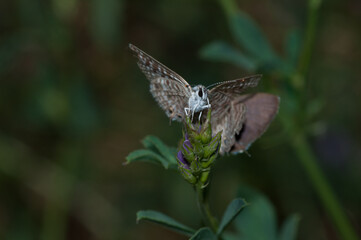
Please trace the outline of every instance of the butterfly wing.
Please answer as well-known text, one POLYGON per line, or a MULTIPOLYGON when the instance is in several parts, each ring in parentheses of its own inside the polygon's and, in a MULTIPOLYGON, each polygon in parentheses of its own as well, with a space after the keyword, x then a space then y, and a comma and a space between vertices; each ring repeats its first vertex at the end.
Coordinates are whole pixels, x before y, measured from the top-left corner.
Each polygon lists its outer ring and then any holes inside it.
POLYGON ((223 118, 228 110, 230 102, 238 95, 248 88, 257 86, 262 75, 255 75, 239 79, 221 82, 219 83, 213 88, 209 92, 209 98, 212 109, 212 117, 219 118, 223 118))
POLYGON ((234 137, 234 143, 230 150, 230 151, 235 153, 242 152, 248 149, 252 143, 264 133, 276 115, 279 108, 280 98, 274 95, 265 93, 257 93, 255 94, 243 95, 233 100, 233 104, 237 106, 240 105, 245 106, 245 117, 242 128, 234 137))
POLYGON ((153 96, 167 115, 169 118, 180 121, 185 118, 184 108, 188 105, 188 100, 191 95, 192 90, 190 86, 182 77, 159 62, 146 53, 135 46, 129 43, 129 48, 134 56, 138 58, 137 64, 146 77, 150 82, 150 90, 153 96))
POLYGON ((167 116, 173 120, 181 121, 185 119, 185 113, 184 109, 187 105, 189 96, 180 83, 163 78, 158 78, 151 81, 150 86, 150 91, 158 103, 165 112, 167 116))
MULTIPOLYGON (((222 138, 221 143, 220 154, 224 155, 223 154, 230 151, 233 146, 235 142, 235 136, 240 133, 242 127, 245 120, 246 112, 246 108, 244 104, 232 101, 227 106, 222 118, 212 118, 212 132, 216 133, 222 130, 222 138)), ((213 110, 212 113, 213 115, 213 110)))

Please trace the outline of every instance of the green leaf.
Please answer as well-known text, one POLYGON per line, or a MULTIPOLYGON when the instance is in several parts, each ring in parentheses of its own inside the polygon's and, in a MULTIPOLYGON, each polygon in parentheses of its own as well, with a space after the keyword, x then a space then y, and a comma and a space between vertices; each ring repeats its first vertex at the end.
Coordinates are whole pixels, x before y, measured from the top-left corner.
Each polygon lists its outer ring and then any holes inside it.
POLYGON ((195 232, 195 230, 189 227, 184 225, 164 214, 156 211, 150 210, 145 210, 143 211, 138 211, 137 214, 137 223, 141 220, 147 220, 164 226, 168 228, 188 236, 192 236, 195 232))
POLYGON ((203 227, 205 228, 201 228, 189 239, 192 240, 216 240, 217 238, 215 234, 207 227, 203 227))
POLYGON ((270 62, 278 61, 278 57, 272 48, 270 44, 267 39, 259 28, 252 19, 242 12, 238 11, 238 12, 229 16, 230 22, 231 31, 234 37, 238 42, 250 55, 254 57, 261 62, 265 63, 270 62))
POLYGON ((224 214, 219 226, 217 233, 217 235, 220 235, 224 230, 234 219, 241 211, 246 205, 247 207, 247 203, 244 199, 238 198, 236 199, 234 199, 228 206, 224 214))
POLYGON ((202 48, 200 51, 200 56, 205 59, 209 60, 218 61, 234 64, 235 66, 244 68, 246 70, 250 71, 254 71, 256 68, 256 64, 254 60, 247 56, 246 56, 233 47, 227 43, 222 41, 215 41, 211 43, 210 43, 202 48))
POLYGON ((287 219, 283 225, 280 233, 279 240, 295 240, 296 238, 298 228, 298 224, 300 219, 298 215, 292 215, 287 219))
POLYGON ((159 163, 163 165, 165 167, 164 168, 168 169, 169 165, 169 161, 158 154, 151 150, 145 149, 141 149, 131 152, 126 158, 126 164, 128 164, 132 162, 141 161, 156 163, 159 163))
POLYGON ((235 225, 242 239, 253 240, 264 239, 271 240, 275 240, 277 231, 276 226, 276 221, 274 209, 270 202, 263 196, 252 191, 251 198, 246 200, 250 203, 248 207, 244 209, 242 213, 235 220, 235 225))
POLYGON ((169 147, 165 144, 157 137, 150 135, 144 138, 142 142, 145 147, 156 151, 164 157, 169 163, 170 164, 176 164, 177 166, 177 161, 175 155, 176 157, 176 152, 174 148, 169 147))
POLYGON ((221 238, 223 240, 238 240, 242 238, 240 236, 235 234, 236 233, 224 232, 223 231, 221 238))
POLYGON ((285 57, 285 61, 283 62, 284 66, 282 66, 282 70, 285 75, 288 76, 294 73, 295 69, 297 68, 299 56, 300 55, 301 47, 302 42, 301 35, 298 30, 291 30, 287 35, 285 39, 284 47, 285 57))
POLYGON ((286 39, 285 46, 286 60, 292 64, 295 68, 298 63, 299 56, 300 54, 302 41, 300 32, 297 30, 292 30, 287 34, 286 39))

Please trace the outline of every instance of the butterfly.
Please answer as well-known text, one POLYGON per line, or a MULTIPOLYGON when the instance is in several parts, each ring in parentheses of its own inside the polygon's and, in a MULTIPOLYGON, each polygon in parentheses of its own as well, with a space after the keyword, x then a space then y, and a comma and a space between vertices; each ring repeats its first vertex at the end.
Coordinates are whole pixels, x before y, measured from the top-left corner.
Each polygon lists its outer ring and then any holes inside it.
POLYGON ((150 92, 169 118, 180 122, 185 121, 186 117, 191 115, 192 119, 196 113, 200 121, 203 111, 212 108, 211 117, 212 131, 216 133, 222 130, 222 141, 220 150, 220 154, 224 154, 229 152, 238 153, 246 151, 253 142, 262 135, 277 113, 279 107, 280 97, 266 93, 260 93, 239 95, 249 88, 256 87, 261 79, 261 75, 255 75, 233 80, 221 82, 211 85, 211 90, 202 85, 197 85, 193 87, 179 75, 143 51, 129 43, 129 48, 132 53, 138 60, 137 64, 146 77, 150 82, 150 92))

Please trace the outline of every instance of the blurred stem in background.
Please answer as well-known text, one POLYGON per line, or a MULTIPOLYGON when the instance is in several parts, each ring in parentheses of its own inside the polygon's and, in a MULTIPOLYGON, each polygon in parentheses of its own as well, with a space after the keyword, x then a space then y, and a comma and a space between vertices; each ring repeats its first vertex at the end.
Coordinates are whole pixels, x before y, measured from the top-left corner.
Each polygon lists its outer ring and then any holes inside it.
MULTIPOLYGON (((287 131, 290 144, 296 153, 301 164, 310 178, 312 184, 325 208, 337 229, 342 239, 353 240, 358 239, 337 198, 333 192, 322 171, 317 164, 317 159, 310 146, 307 140, 306 128, 303 121, 297 121, 294 112, 281 109, 281 121, 287 131)), ((311 59, 317 26, 318 15, 322 0, 308 0, 308 16, 306 29, 302 48, 298 62, 297 68, 293 70, 293 73, 286 75, 290 80, 297 99, 293 99, 298 103, 297 116, 304 115, 304 110, 310 101, 305 93, 305 89, 307 76, 311 59)), ((262 61, 261 57, 255 55, 262 54, 267 55, 272 55, 273 53, 268 42, 253 24, 251 20, 246 18, 242 18, 242 25, 234 27, 237 23, 233 20, 245 14, 239 13, 237 3, 233 0, 219 0, 230 21, 231 30, 240 44, 248 50, 249 57, 243 54, 251 60, 252 55, 262 61), (243 35, 247 34, 248 30, 251 36, 247 40, 243 35), (261 48, 256 48, 258 44, 261 48)), ((278 58, 276 56, 269 62, 277 62, 278 58)), ((277 63, 275 69, 278 67, 277 63)))
POLYGON ((70 144, 66 146, 61 147, 60 153, 59 155, 61 156, 59 160, 64 164, 67 171, 72 177, 69 178, 65 181, 53 182, 55 190, 57 188, 57 200, 62 202, 62 205, 57 202, 48 200, 45 204, 46 204, 44 211, 43 225, 42 240, 51 239, 58 240, 67 239, 66 235, 67 231, 67 224, 70 211, 71 207, 71 199, 74 194, 76 182, 76 176, 78 176, 80 171, 79 164, 80 166, 81 152, 77 150, 82 148, 75 141, 70 144))
MULTIPOLYGON (((291 145, 296 153, 302 165, 310 178, 311 182, 328 213, 343 239, 352 240, 359 239, 353 229, 332 189, 328 183, 321 169, 317 164, 317 159, 306 139, 305 131, 302 131, 302 126, 293 125, 293 129, 289 123, 293 120, 290 115, 284 115, 283 124, 293 131, 288 131, 291 145)), ((308 0, 308 15, 306 33, 304 40, 304 44, 299 61, 297 77, 299 77, 302 81, 306 81, 314 43, 319 10, 322 0, 308 0)), ((306 84, 302 84, 303 88, 306 84)))

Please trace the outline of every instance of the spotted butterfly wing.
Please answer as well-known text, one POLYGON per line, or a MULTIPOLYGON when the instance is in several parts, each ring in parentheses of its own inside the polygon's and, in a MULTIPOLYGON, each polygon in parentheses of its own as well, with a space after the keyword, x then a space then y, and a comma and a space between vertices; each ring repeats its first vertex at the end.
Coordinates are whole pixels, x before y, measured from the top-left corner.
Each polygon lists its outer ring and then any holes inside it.
POLYGON ((150 91, 162 109, 166 112, 167 116, 173 120, 181 121, 185 119, 185 115, 184 108, 187 107, 188 100, 191 95, 192 90, 189 84, 179 75, 162 64, 146 53, 135 46, 129 43, 129 48, 133 54, 138 60, 137 64, 146 77, 150 82, 150 91))
POLYGON ((222 138, 222 142, 220 152, 222 154, 230 151, 235 141, 235 136, 241 131, 244 122, 246 118, 246 110, 245 105, 232 101, 238 97, 240 93, 249 88, 257 86, 260 79, 261 79, 261 75, 255 75, 239 79, 221 82, 209 91, 209 97, 210 103, 212 107, 212 130, 216 132, 223 130, 222 138))
POLYGON ((216 119, 212 118, 212 131, 218 132, 218 131, 223 130, 222 137, 222 142, 220 150, 220 154, 224 154, 229 152, 234 153, 241 153, 247 150, 255 140, 259 138, 266 130, 278 112, 280 99, 278 96, 266 93, 257 93, 253 94, 248 94, 235 97, 230 101, 224 111, 223 117, 216 119))
POLYGON ((210 103, 212 107, 212 117, 215 116, 215 118, 222 118, 224 114, 228 111, 230 107, 229 103, 230 103, 232 99, 241 93, 245 90, 251 87, 257 87, 258 83, 262 76, 263 75, 256 75, 247 77, 238 79, 217 83, 215 87, 212 88, 209 92, 209 97, 210 103))

